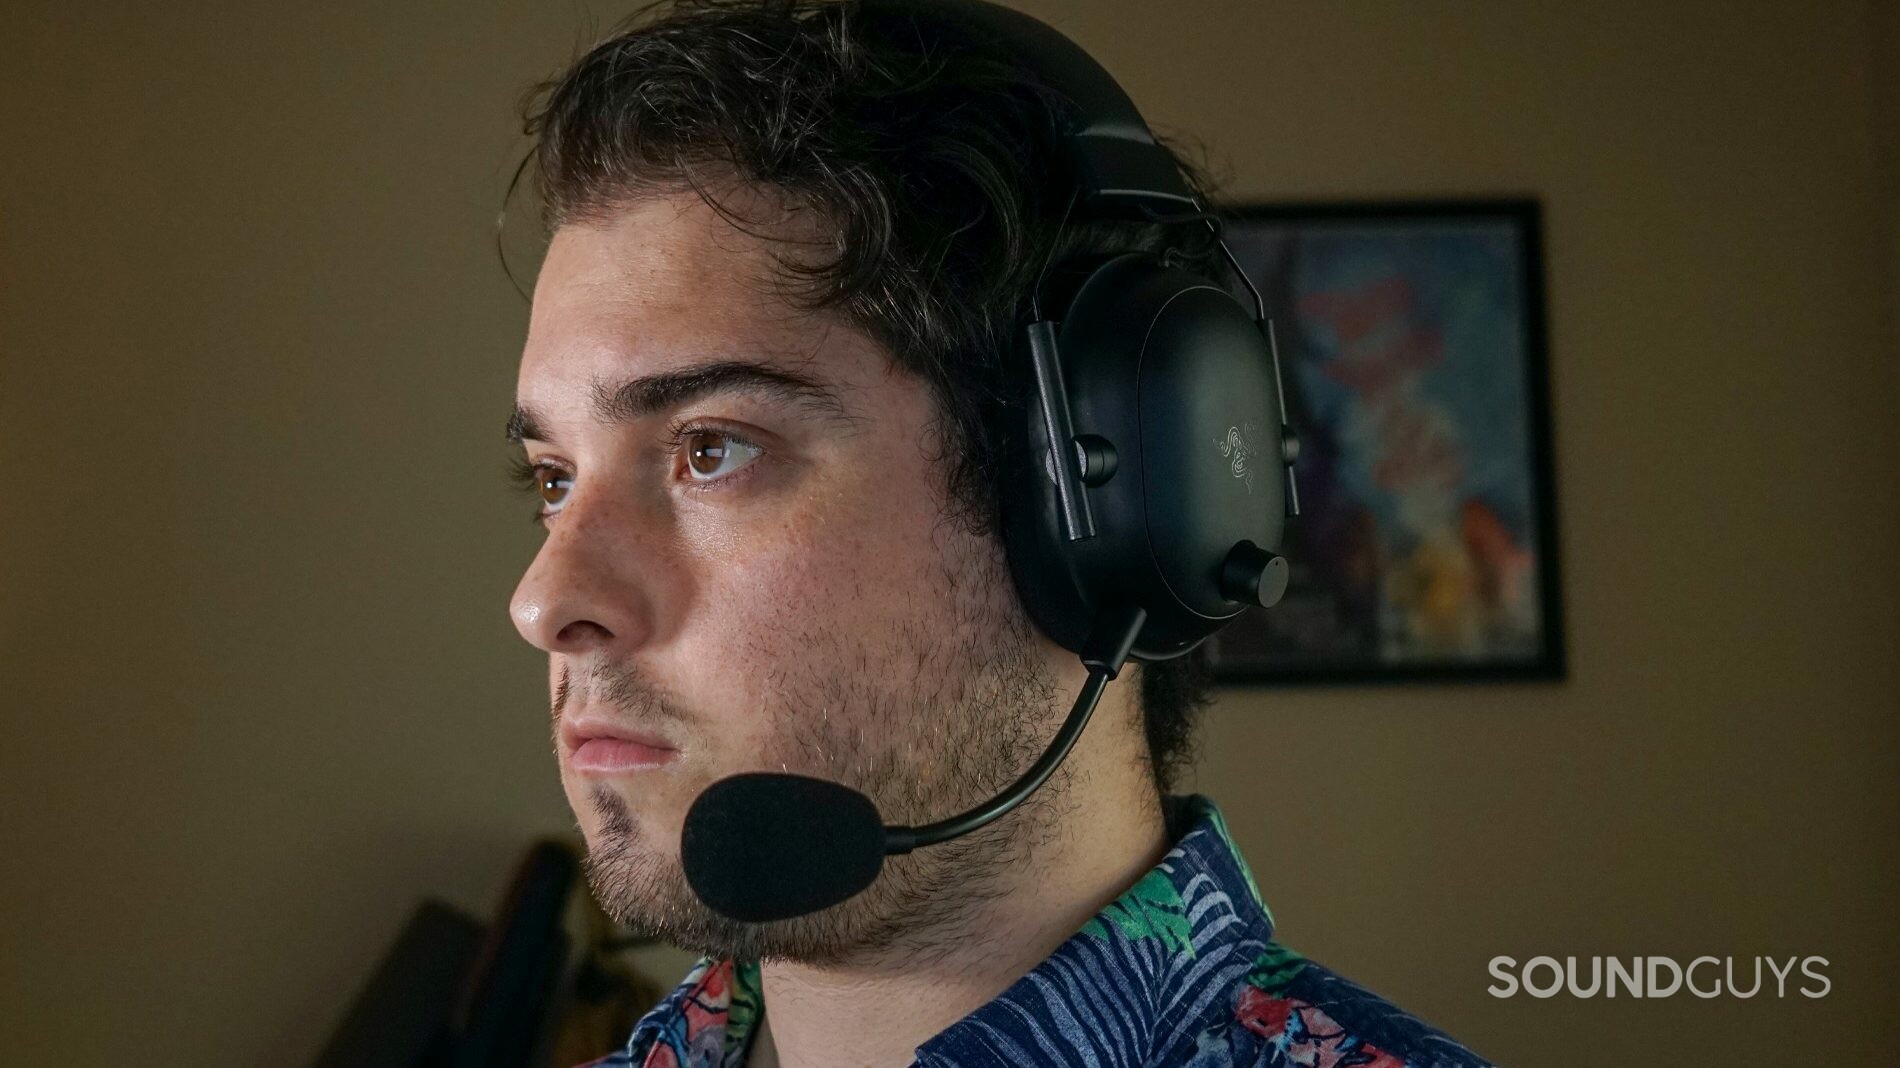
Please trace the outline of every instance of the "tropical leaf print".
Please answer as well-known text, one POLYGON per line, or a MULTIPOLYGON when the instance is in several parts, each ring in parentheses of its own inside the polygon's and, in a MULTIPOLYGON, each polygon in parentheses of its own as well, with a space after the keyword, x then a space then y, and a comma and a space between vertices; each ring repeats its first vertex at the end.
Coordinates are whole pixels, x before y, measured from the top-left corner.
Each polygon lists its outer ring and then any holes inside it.
MULTIPOLYGON (((999 1064, 999 1050, 1021 1051, 1009 1063, 1071 1068, 1134 1063, 1209 1068, 1494 1068, 1488 1062, 1383 999, 1278 942, 1257 888, 1210 799, 1170 797, 1169 827, 1189 826, 1163 860, 1010 989, 916 1048, 917 1068, 972 1068, 999 1064)), ((765 1016, 759 964, 702 959, 680 986, 641 1020, 624 1050, 599 1061, 594 1068, 737 1068, 747 1060, 765 1016)))
POLYGON ((1256 958, 1245 979, 1248 984, 1263 991, 1276 994, 1285 989, 1292 980, 1307 964, 1306 959, 1278 942, 1269 942, 1265 951, 1256 958))
POLYGON ((762 1014, 762 981, 760 963, 755 960, 736 963, 730 993, 725 1026, 724 1049, 727 1059, 733 1059, 748 1049, 752 1034, 762 1014))
POLYGON ((1192 928, 1179 892, 1163 870, 1158 868, 1151 871, 1094 919, 1085 924, 1082 930, 1093 937, 1106 940, 1108 935, 1100 917, 1107 917, 1130 941, 1149 938, 1159 940, 1165 950, 1193 957, 1192 928))
POLYGON ((1222 813, 1211 805, 1203 809, 1226 853, 1234 862, 1245 882, 1254 902, 1266 916, 1270 926, 1275 921, 1241 852, 1235 843, 1222 813))

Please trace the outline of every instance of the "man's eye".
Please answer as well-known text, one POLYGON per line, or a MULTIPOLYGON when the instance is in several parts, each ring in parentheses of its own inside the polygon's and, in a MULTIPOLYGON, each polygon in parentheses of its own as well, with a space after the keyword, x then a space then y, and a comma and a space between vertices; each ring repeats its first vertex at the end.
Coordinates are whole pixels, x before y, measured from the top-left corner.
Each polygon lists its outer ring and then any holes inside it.
POLYGON ((550 510, 558 508, 563 502, 565 497, 572 489, 572 479, 553 469, 542 467, 536 471, 536 490, 544 503, 550 510))
POLYGON ((713 430, 694 430, 683 435, 688 476, 697 481, 709 481, 730 475, 751 462, 763 452, 759 447, 728 434, 713 430))
POLYGON ((560 469, 544 464, 531 463, 518 459, 511 464, 510 481, 526 493, 540 497, 541 505, 531 516, 538 524, 558 511, 573 486, 573 480, 570 474, 560 469))

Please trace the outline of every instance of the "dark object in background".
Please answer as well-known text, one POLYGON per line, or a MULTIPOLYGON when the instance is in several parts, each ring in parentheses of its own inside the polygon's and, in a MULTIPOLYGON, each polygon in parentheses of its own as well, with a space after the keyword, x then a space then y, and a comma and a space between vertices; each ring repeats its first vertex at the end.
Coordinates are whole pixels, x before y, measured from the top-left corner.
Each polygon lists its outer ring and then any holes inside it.
POLYGON ((440 1062, 451 1022, 462 995, 466 976, 481 951, 485 925, 450 906, 430 899, 419 905, 369 981, 364 986, 314 1065, 318 1068, 357 1068, 361 1066, 414 1066, 440 1062))
POLYGON ((431 901, 421 904, 314 1064, 321 1068, 516 1068, 547 1063, 546 1048, 553 1035, 571 939, 564 926, 570 898, 579 870, 573 850, 557 841, 536 842, 515 871, 496 924, 488 929, 447 904, 431 901))
POLYGON ((551 1022, 561 975, 569 956, 570 937, 563 927, 570 896, 580 870, 575 853, 562 843, 546 840, 536 843, 518 867, 497 922, 470 977, 448 1063, 456 1068, 506 1068, 545 1063, 545 1056, 537 1056, 544 1039, 551 1036, 551 1022))
POLYGON ((1539 206, 1532 200, 1254 205, 1229 212, 1223 235, 1275 318, 1291 424, 1301 437, 1296 470, 1303 514, 1288 521, 1285 554, 1292 568, 1286 595, 1272 612, 1248 614, 1208 642, 1208 663, 1218 682, 1341 682, 1446 679, 1561 679, 1564 674, 1539 206))

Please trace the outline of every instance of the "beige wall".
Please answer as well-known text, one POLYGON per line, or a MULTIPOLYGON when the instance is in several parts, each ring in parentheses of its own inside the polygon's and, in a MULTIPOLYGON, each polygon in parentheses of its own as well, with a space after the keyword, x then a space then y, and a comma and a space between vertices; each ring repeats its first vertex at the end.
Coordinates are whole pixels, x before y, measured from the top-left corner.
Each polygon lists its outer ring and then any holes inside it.
POLYGON ((1874 82, 1877 99, 1874 111, 1875 135, 1881 166, 1881 186, 1887 207, 1889 224, 1890 274, 1888 279, 1892 296, 1892 324, 1895 337, 1900 339, 1900 4, 1876 5, 1874 19, 1874 82))
MULTIPOLYGON (((1563 686, 1447 686, 1234 692, 1212 710, 1199 785, 1221 799, 1292 945, 1392 996, 1509 1064, 1834 1060, 1888 1048, 1894 985, 1900 631, 1896 457, 1896 20, 1887 7, 1878 70, 1872 4, 1038 3, 1122 77, 1154 119, 1217 145, 1240 193, 1268 197, 1538 193, 1546 202, 1556 426, 1572 679, 1563 686), (1825 955, 1835 987, 1827 1000, 1497 1001, 1484 993, 1488 958, 1540 954, 1825 955)), ((304 1060, 418 897, 437 893, 486 914, 527 837, 569 825, 546 749, 538 657, 515 640, 502 606, 535 536, 502 491, 500 434, 525 309, 495 266, 488 229, 518 143, 507 116, 525 83, 557 66, 611 9, 518 2, 474 5, 30 5, 0 40, 0 418, 11 488, 0 525, 1 858, 0 1063, 264 1064, 304 1060)))

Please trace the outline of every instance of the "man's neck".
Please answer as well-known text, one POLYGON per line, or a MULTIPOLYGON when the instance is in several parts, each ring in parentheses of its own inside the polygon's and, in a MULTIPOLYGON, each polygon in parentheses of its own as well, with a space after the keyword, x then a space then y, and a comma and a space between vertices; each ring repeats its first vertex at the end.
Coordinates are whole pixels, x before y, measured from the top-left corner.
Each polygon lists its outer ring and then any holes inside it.
POLYGON ((912 1064, 914 1048, 994 998, 1044 960, 1085 923, 1162 859, 1169 845, 1158 800, 1147 781, 1121 774, 1134 766, 1119 754, 1095 753, 1107 762, 1088 761, 1089 771, 1071 779, 1087 795, 1053 808, 1073 815, 1034 854, 1032 862, 1013 876, 1005 892, 968 911, 956 931, 930 932, 942 952, 835 967, 766 962, 761 970, 768 1031, 758 1037, 749 1065, 771 1064, 783 1068, 851 1065, 884 1068, 912 1064))

